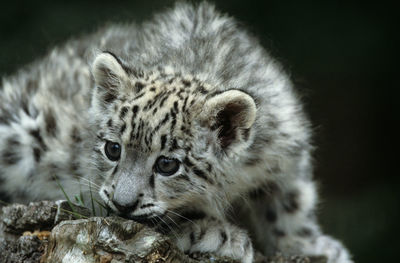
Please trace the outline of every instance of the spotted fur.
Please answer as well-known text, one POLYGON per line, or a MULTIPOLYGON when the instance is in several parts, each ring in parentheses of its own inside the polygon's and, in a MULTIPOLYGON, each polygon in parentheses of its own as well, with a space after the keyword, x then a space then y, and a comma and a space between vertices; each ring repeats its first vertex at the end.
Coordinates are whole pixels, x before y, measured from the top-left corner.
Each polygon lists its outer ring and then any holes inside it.
POLYGON ((152 225, 169 236, 185 253, 210 252, 235 258, 245 262, 253 262, 254 248, 269 256, 279 251, 285 254, 326 255, 331 263, 351 262, 348 252, 339 242, 321 232, 314 215, 317 202, 315 184, 312 179, 310 125, 290 80, 280 65, 233 19, 214 10, 213 6, 207 3, 194 5, 179 3, 172 10, 156 15, 153 21, 138 25, 112 25, 82 39, 71 41, 55 49, 46 57, 10 76, 3 78, 0 89, 0 194, 12 201, 64 198, 58 183, 72 196, 79 194, 79 186, 90 184, 99 190, 99 195, 112 210, 119 215, 152 225), (167 172, 159 169, 164 164, 167 172))

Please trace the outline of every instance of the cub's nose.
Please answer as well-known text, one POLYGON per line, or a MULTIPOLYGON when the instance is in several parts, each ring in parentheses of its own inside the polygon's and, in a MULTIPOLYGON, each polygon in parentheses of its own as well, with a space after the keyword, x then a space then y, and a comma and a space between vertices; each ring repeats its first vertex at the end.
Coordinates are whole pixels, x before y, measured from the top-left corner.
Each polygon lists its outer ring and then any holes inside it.
POLYGON ((118 210, 120 212, 123 214, 127 214, 132 212, 136 210, 137 206, 138 206, 139 200, 133 201, 135 202, 126 203, 122 203, 117 200, 113 198, 112 201, 112 202, 114 205, 118 210))

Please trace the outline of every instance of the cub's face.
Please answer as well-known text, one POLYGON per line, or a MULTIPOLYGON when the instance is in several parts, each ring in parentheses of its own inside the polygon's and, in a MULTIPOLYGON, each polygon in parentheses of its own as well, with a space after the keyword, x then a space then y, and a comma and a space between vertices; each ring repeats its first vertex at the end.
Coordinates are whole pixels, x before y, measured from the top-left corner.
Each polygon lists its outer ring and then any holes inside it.
POLYGON ((95 124, 98 129, 93 158, 101 183, 100 195, 108 206, 120 215, 137 220, 148 220, 189 206, 201 208, 219 204, 221 198, 216 198, 217 193, 223 193, 224 186, 228 181, 233 182, 232 178, 227 179, 220 163, 224 156, 248 143, 256 113, 256 108, 253 100, 249 95, 237 90, 218 92, 192 77, 184 77, 164 71, 150 72, 140 72, 129 68, 112 53, 101 53, 94 62, 92 70, 96 85, 93 95, 91 113, 95 124))

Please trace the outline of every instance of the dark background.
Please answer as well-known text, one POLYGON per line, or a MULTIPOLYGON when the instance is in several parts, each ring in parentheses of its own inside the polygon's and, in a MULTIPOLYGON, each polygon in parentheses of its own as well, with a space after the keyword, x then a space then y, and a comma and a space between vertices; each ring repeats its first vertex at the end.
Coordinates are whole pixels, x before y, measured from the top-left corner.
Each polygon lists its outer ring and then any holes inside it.
MULTIPOLYGON (((303 95, 307 110, 315 127, 315 144, 317 148, 315 155, 316 176, 322 196, 320 208, 320 217, 325 231, 342 240, 354 255, 356 262, 393 262, 396 250, 400 245, 396 232, 399 219, 399 172, 394 167, 398 155, 396 123, 400 120, 394 106, 397 95, 398 83, 394 81, 394 73, 398 70, 394 57, 398 51, 395 47, 394 36, 399 33, 395 23, 396 8, 383 1, 377 1, 373 4, 351 1, 253 1, 228 0, 215 2, 218 8, 236 17, 261 39, 262 43, 285 65, 303 95)), ((1 6, 0 23, 0 76, 11 74, 18 68, 45 54, 53 46, 61 43, 72 36, 77 36, 90 32, 110 21, 126 22, 131 21, 139 22, 151 18, 155 11, 161 10, 172 5, 173 1, 112 1, 69 1, 65 3, 51 1, 9 1, 1 6)))

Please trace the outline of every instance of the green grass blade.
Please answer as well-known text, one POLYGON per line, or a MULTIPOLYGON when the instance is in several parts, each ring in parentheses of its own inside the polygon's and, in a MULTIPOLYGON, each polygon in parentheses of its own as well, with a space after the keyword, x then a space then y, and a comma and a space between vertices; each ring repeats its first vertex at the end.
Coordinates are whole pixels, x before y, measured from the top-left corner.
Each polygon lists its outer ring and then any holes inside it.
POLYGON ((69 197, 66 193, 64 189, 59 182, 56 176, 55 178, 56 182, 59 187, 63 193, 63 194, 67 200, 68 203, 72 211, 73 212, 77 214, 74 208, 74 206, 69 197))
POLYGON ((91 181, 89 181, 89 189, 91 201, 92 210, 93 216, 96 216, 96 213, 94 204, 94 200, 92 194, 91 181))

